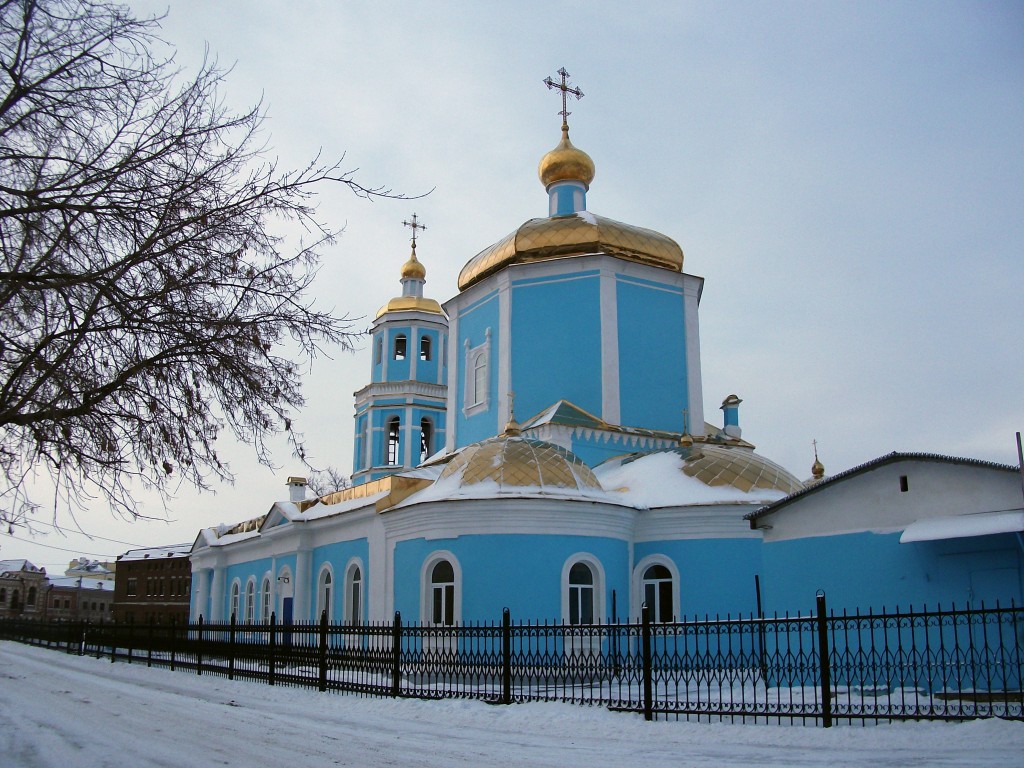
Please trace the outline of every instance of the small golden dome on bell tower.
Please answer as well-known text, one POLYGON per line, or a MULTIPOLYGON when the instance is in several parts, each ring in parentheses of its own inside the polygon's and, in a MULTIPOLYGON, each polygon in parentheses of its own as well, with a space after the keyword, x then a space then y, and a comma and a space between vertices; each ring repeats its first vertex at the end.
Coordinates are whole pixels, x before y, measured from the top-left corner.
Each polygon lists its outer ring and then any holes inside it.
POLYGON ((413 241, 411 254, 409 260, 401 267, 401 275, 402 279, 410 279, 425 280, 426 270, 423 264, 419 262, 416 256, 416 245, 413 241))
POLYGON ((594 178, 596 169, 593 161, 587 153, 575 147, 569 139, 567 124, 563 123, 561 140, 555 148, 544 155, 540 162, 538 169, 538 174, 545 188, 558 181, 578 181, 588 188, 594 178))

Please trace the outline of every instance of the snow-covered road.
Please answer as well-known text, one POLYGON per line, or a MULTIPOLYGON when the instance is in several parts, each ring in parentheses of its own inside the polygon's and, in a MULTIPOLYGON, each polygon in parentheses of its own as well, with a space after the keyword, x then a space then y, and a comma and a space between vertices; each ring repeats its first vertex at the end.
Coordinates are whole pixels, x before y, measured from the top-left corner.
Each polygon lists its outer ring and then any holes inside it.
POLYGON ((575 766, 837 766, 1016 766, 1024 764, 1024 723, 978 721, 961 724, 919 723, 830 729, 719 724, 646 723, 638 716, 559 704, 533 704, 502 707, 464 701, 433 702, 367 699, 154 669, 0 642, 0 767, 5 768, 49 768, 57 766, 280 766, 575 766))

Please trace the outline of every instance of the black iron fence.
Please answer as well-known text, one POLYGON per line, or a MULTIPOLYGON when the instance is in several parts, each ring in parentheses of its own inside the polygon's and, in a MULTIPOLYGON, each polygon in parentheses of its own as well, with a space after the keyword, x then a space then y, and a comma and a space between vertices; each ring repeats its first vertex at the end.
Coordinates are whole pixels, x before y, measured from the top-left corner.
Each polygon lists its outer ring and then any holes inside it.
POLYGON ((655 718, 757 722, 865 723, 905 719, 959 719, 996 716, 1024 721, 1024 607, 844 613, 827 613, 824 595, 819 594, 813 615, 699 619, 655 624, 645 615, 637 622, 584 625, 514 623, 506 610, 500 622, 441 627, 404 623, 398 613, 393 622, 354 625, 310 623, 226 624, 149 625, 0 621, 0 637, 97 657, 283 685, 376 696, 435 698, 465 697, 503 704, 543 700, 603 706, 655 718))

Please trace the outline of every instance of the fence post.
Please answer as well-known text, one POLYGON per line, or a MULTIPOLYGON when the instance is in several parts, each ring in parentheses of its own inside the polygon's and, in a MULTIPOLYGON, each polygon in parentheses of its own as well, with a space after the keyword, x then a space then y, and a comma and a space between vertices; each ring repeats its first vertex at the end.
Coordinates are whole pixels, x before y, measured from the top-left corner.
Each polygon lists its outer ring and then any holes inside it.
POLYGON ((653 720, 652 667, 651 635, 650 610, 646 602, 642 606, 641 613, 642 635, 642 667, 643 689, 643 699, 642 703, 645 721, 653 720))
POLYGON ((392 682, 391 693, 392 697, 397 697, 399 693, 400 683, 400 666, 401 644, 401 614, 399 610, 395 612, 392 636, 392 682))
POLYGON ((276 679, 276 612, 272 612, 270 618, 269 657, 269 663, 268 682, 271 686, 275 685, 276 679))
POLYGON ((201 614, 198 619, 197 632, 197 675, 202 676, 203 656, 203 617, 201 614))
POLYGON ((86 631, 87 633, 86 623, 84 620, 80 620, 79 625, 79 637, 80 641, 78 651, 78 656, 84 656, 87 642, 87 638, 86 631))
POLYGON ((171 621, 169 642, 170 658, 170 671, 175 671, 176 651, 177 636, 176 629, 176 616, 172 616, 171 621))
POLYGON ((817 629, 818 637, 821 699, 822 709, 822 726, 826 728, 832 727, 831 696, 830 666, 825 591, 819 590, 816 595, 817 629))
POLYGON ((508 705, 512 702, 511 689, 511 620, 509 608, 503 608, 502 627, 502 703, 508 705))
POLYGON ((319 691, 324 692, 327 690, 327 649, 328 627, 327 610, 323 609, 320 619, 319 644, 319 691))
POLYGON ((126 634, 127 638, 126 642, 127 646, 127 659, 129 664, 133 664, 133 648, 135 640, 134 635, 134 624, 133 620, 129 620, 126 634))
POLYGON ((152 617, 151 616, 148 628, 147 647, 147 667, 152 667, 152 662, 154 639, 154 626, 152 617))
POLYGON ((228 655, 229 657, 229 664, 228 679, 233 681, 234 677, 235 657, 236 623, 236 615, 233 611, 230 618, 229 641, 228 655))
POLYGON ((611 649, 613 669, 613 677, 618 677, 620 673, 619 633, 618 628, 617 605, 616 590, 612 590, 611 611, 611 624, 613 624, 611 638, 611 649))

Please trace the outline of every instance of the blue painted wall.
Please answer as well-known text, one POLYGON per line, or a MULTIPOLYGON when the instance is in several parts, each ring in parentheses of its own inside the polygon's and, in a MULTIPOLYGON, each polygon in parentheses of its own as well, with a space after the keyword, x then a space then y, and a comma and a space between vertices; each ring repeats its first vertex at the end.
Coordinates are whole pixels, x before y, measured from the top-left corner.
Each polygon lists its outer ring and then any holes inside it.
MULTIPOLYGON (((332 621, 339 622, 343 620, 347 595, 343 594, 345 587, 345 569, 352 557, 359 557, 362 563, 363 597, 362 614, 361 619, 366 620, 366 597, 369 593, 369 548, 368 541, 365 537, 353 540, 337 542, 314 548, 311 555, 313 584, 312 598, 310 602, 310 610, 315 614, 317 610, 318 597, 316 589, 318 585, 320 571, 325 564, 330 565, 333 575, 331 610, 332 621)), ((317 620, 319 615, 310 618, 317 620)))
POLYGON ((664 555, 673 561, 679 572, 680 616, 685 619, 719 615, 723 616, 756 613, 756 593, 754 576, 760 572, 762 543, 760 539, 694 539, 674 541, 637 543, 634 548, 634 562, 638 563, 650 555, 664 555))
POLYGON ((682 412, 688 403, 684 300, 682 290, 674 287, 657 287, 653 284, 626 278, 620 275, 616 286, 619 348, 619 376, 621 424, 630 426, 675 431, 681 430, 683 417, 682 412))
POLYGON ((566 559, 576 553, 585 551, 595 556, 603 565, 606 576, 606 611, 611 609, 611 590, 617 590, 620 603, 623 595, 628 595, 628 544, 622 541, 595 537, 509 535, 473 535, 455 539, 413 540, 399 542, 395 549, 395 606, 405 621, 420 621, 421 573, 424 561, 436 550, 449 550, 458 559, 462 573, 463 621, 500 621, 503 608, 508 607, 514 620, 561 618, 561 576, 566 559))
POLYGON ((764 572, 762 584, 768 610, 809 611, 813 606, 816 589, 825 590, 829 607, 855 609, 921 606, 980 604, 983 599, 990 606, 997 598, 1005 605, 1011 599, 1022 605, 1022 551, 1017 538, 1010 534, 899 544, 900 533, 886 534, 860 533, 765 543, 763 551, 764 572))
POLYGON ((600 296, 599 274, 596 270, 570 275, 512 282, 511 317, 512 332, 511 345, 511 387, 516 396, 515 405, 517 415, 522 419, 529 418, 563 398, 592 413, 600 415, 602 407, 600 296))

